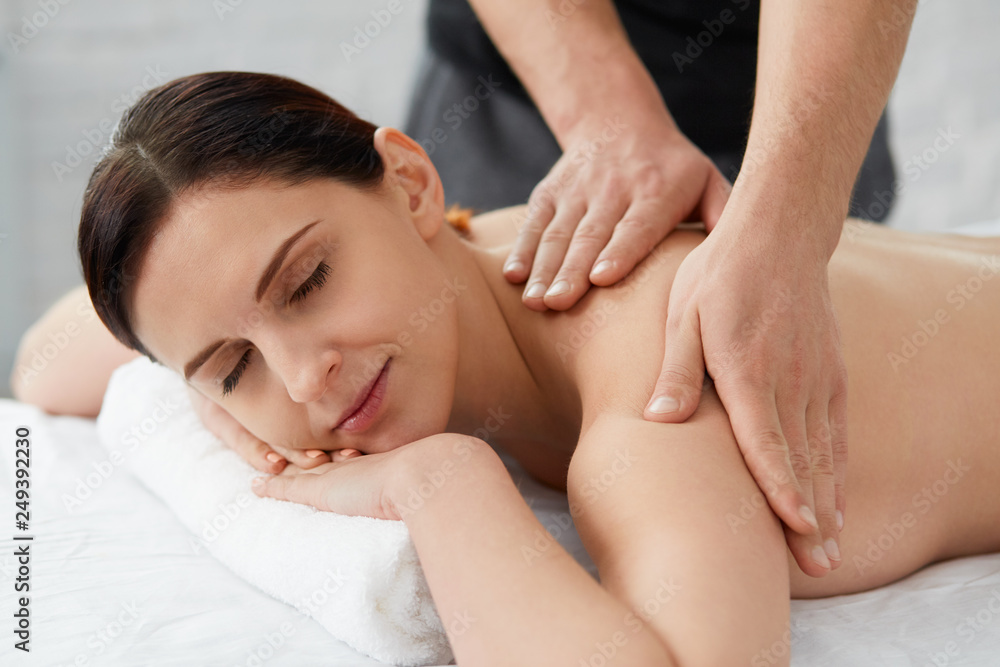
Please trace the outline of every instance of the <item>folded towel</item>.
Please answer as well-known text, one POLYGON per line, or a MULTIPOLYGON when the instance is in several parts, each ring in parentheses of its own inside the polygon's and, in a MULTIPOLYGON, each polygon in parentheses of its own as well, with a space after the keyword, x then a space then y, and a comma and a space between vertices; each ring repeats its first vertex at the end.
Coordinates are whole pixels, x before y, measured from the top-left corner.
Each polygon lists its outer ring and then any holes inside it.
POLYGON ((454 658, 404 522, 340 515, 289 502, 257 497, 250 489, 250 479, 261 474, 205 429, 191 405, 183 379, 171 370, 142 356, 113 371, 96 425, 101 442, 156 495, 160 497, 209 552, 239 576, 274 597, 313 617, 335 637, 377 660, 399 665, 447 664, 454 658))

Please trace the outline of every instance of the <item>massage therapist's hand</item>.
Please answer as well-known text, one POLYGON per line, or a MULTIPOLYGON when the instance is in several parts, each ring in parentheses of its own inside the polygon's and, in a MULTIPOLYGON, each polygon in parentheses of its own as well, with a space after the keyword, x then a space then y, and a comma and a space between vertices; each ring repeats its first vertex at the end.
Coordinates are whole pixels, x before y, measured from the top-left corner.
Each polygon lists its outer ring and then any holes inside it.
POLYGON ((715 224, 729 197, 730 185, 707 156, 681 133, 661 103, 658 109, 628 116, 594 113, 574 127, 562 156, 530 195, 526 215, 504 267, 504 275, 512 284, 527 280, 522 300, 531 310, 569 309, 594 285, 608 286, 625 276, 680 222, 690 218, 715 224))
POLYGON ((680 264, 670 292, 665 337, 666 347, 662 369, 644 418, 660 422, 681 422, 690 417, 698 406, 706 368, 729 415, 735 436, 749 469, 776 515, 784 522, 786 540, 800 567, 807 575, 822 576, 830 571, 814 562, 823 560, 824 544, 832 567, 839 566, 839 526, 843 519, 847 447, 847 374, 841 351, 839 330, 828 289, 827 261, 794 234, 768 233, 751 225, 727 225, 728 209, 721 223, 680 264), (658 411, 657 397, 664 397, 663 412, 658 411))
POLYGON ((281 471, 289 460, 301 468, 311 468, 331 461, 331 455, 319 450, 302 450, 288 449, 266 443, 256 437, 219 405, 188 385, 187 389, 193 408, 206 428, 256 469, 266 473, 276 473, 281 471))
MULTIPOLYGON (((416 511, 419 507, 405 497, 410 488, 406 480, 418 479, 432 490, 436 487, 427 480, 442 480, 447 483, 448 476, 465 474, 462 465, 473 463, 472 454, 477 444, 474 438, 452 433, 443 433, 426 437, 381 453, 362 454, 356 450, 340 459, 306 470, 290 464, 278 476, 254 478, 252 488, 257 495, 309 505, 321 510, 352 516, 363 516, 398 521, 406 516, 407 510, 416 511)), ((429 496, 423 495, 419 499, 423 502, 429 496)))

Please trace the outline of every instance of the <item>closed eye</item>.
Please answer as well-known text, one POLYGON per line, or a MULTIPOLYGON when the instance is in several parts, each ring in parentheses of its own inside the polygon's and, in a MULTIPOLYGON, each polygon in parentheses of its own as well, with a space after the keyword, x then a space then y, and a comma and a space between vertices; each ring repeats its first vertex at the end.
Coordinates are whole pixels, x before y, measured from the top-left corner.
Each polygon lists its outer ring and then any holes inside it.
MULTIPOLYGON (((309 277, 289 299, 289 304, 303 299, 314 289, 318 289, 324 285, 329 276, 331 269, 325 262, 320 262, 313 274, 309 277)), ((248 349, 243 355, 232 371, 223 382, 223 397, 232 393, 238 384, 241 377, 248 365, 252 349, 248 349)))

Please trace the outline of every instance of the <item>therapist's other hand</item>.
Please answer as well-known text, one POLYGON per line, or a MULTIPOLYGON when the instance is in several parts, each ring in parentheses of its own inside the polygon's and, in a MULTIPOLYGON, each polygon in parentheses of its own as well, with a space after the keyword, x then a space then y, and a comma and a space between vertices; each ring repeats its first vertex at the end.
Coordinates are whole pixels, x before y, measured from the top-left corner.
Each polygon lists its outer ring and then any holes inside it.
POLYGON ((279 473, 289 461, 302 468, 312 468, 331 461, 331 454, 318 450, 303 450, 289 449, 266 443, 255 436, 218 404, 206 397, 188 384, 188 392, 193 408, 206 428, 257 470, 267 473, 279 473))
POLYGON ((563 155, 533 191, 513 247, 504 265, 504 275, 512 284, 527 280, 521 301, 532 310, 569 309, 594 285, 609 286, 628 274, 680 221, 703 219, 710 230, 722 212, 732 187, 709 159, 678 130, 665 109, 645 115, 594 117, 574 129, 563 155))
POLYGON ((643 418, 659 422, 682 422, 693 414, 699 402, 706 368, 731 419, 732 428, 749 469, 774 512, 785 525, 786 540, 802 571, 820 578, 841 564, 838 547, 843 515, 847 454, 847 373, 841 350, 840 334, 828 287, 827 261, 788 234, 763 234, 750 225, 726 227, 726 219, 681 262, 670 291, 663 366, 643 418))

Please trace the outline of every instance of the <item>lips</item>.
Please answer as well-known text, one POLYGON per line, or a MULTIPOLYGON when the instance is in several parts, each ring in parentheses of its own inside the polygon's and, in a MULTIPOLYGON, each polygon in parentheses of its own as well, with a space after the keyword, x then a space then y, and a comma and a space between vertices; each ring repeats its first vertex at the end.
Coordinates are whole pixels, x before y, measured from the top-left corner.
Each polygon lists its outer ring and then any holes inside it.
MULTIPOLYGON (((385 375, 391 359, 386 360, 379 373, 372 377, 367 384, 362 390, 351 406, 346 410, 334 429, 341 429, 349 419, 352 423, 360 420, 354 418, 363 405, 369 413, 368 417, 372 417, 377 409, 378 405, 371 406, 370 403, 381 403, 381 394, 384 393, 384 381, 380 383, 380 394, 377 401, 373 401, 372 393, 378 382, 385 375)), ((344 430, 355 430, 353 428, 344 430)), ((367 423, 367 419, 363 422, 367 423)))

